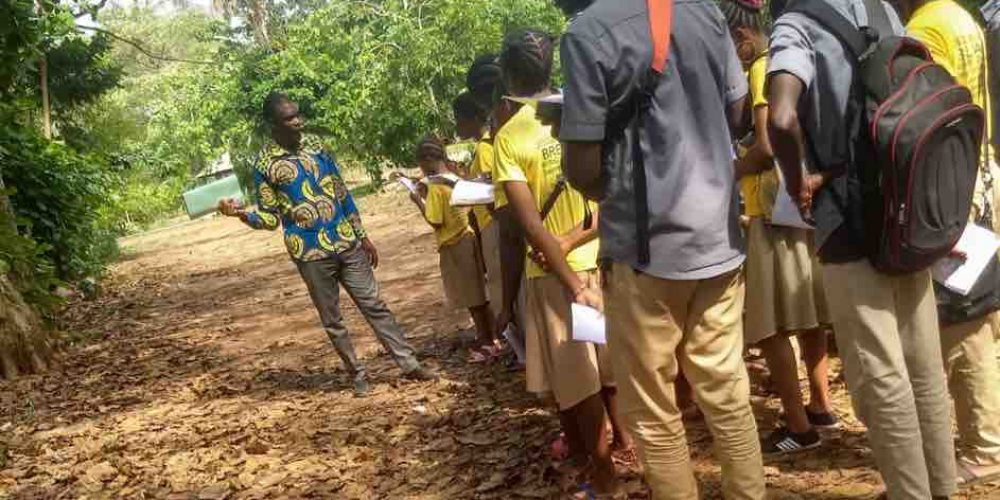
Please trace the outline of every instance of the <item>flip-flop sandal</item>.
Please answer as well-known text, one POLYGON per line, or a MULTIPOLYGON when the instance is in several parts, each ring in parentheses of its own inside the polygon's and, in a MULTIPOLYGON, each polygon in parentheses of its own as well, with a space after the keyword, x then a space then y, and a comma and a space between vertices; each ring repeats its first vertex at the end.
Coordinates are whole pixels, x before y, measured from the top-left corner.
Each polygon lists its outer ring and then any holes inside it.
POLYGON ((469 349, 469 354, 465 361, 469 364, 484 364, 488 362, 492 359, 489 355, 477 349, 469 349))
POLYGON ((552 460, 558 462, 562 462, 566 460, 570 457, 570 449, 564 433, 560 433, 558 437, 549 444, 549 455, 552 460))
POLYGON ((502 357, 505 353, 503 347, 498 344, 494 343, 495 344, 482 346, 478 348, 478 351, 482 353, 491 361, 495 360, 502 357))
POLYGON ((575 500, 627 500, 628 496, 626 492, 619 489, 618 491, 610 493, 596 493, 593 489, 590 483, 581 483, 578 487, 578 491, 569 497, 575 500))
POLYGON ((637 452, 633 446, 629 448, 616 450, 612 450, 612 460, 618 465, 628 467, 633 467, 637 466, 639 462, 637 452))

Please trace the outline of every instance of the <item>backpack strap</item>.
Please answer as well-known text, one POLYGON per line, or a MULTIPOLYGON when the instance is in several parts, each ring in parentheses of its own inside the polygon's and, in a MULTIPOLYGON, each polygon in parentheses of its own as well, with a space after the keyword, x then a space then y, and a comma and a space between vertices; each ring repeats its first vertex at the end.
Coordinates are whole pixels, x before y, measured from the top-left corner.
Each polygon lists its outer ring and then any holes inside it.
POLYGON ((651 69, 658 74, 662 74, 665 68, 669 52, 672 23, 672 14, 673 0, 646 0, 649 17, 649 26, 651 39, 653 43, 653 52, 651 64, 651 69))
POLYGON ((649 213, 647 182, 643 154, 641 148, 641 130, 644 116, 650 105, 660 78, 666 68, 669 52, 673 15, 673 0, 646 0, 650 35, 653 44, 652 57, 646 76, 642 81, 637 97, 634 101, 636 106, 632 122, 633 157, 632 176, 634 196, 637 249, 637 261, 642 266, 649 264, 651 258, 650 254, 649 213))
MULTIPOLYGON (((870 44, 869 40, 866 36, 854 23, 847 19, 827 2, 822 0, 796 0, 786 9, 785 13, 794 12, 807 16, 817 22, 838 39, 856 59, 860 59, 867 50, 870 44)), ((866 9, 870 1, 866 0, 866 9)))
POLYGON ((542 206, 540 213, 540 216, 543 222, 552 210, 562 193, 566 190, 567 182, 564 176, 560 175, 553 189, 549 194, 542 206))

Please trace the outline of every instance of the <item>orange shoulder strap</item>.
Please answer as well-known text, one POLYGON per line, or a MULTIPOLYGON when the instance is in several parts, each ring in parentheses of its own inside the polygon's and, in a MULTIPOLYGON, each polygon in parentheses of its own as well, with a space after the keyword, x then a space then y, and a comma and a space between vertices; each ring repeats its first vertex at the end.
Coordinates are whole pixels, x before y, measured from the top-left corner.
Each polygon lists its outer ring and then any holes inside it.
POLYGON ((651 38, 653 42, 653 57, 651 63, 651 68, 657 73, 662 73, 665 67, 668 58, 672 23, 672 14, 673 0, 646 0, 649 17, 649 25, 651 38))

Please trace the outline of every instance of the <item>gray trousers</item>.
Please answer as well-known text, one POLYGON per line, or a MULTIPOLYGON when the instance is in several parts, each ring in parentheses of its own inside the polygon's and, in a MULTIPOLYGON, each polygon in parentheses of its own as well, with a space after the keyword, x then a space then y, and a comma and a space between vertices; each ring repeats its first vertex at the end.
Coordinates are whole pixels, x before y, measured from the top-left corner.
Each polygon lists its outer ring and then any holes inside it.
POLYGON ((319 314, 323 327, 347 369, 358 377, 366 376, 366 368, 357 358, 339 306, 340 286, 344 287, 373 330, 377 338, 405 374, 421 366, 415 356, 415 351, 406 341, 403 333, 394 316, 380 296, 379 288, 367 255, 359 244, 355 247, 340 254, 321 260, 297 263, 298 269, 309 291, 312 300, 319 314))

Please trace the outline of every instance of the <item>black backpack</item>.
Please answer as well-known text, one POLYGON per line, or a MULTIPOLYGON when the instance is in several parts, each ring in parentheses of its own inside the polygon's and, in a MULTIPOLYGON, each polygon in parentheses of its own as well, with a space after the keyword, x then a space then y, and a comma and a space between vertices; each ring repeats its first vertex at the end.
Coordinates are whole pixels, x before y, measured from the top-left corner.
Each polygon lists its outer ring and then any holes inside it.
MULTIPOLYGON (((885 7, 880 0, 864 0, 871 27, 859 29, 824 0, 796 0, 784 11, 804 14, 819 23, 840 40, 848 53, 854 56, 854 81, 847 125, 852 139, 849 166, 817 165, 823 171, 842 169, 838 174, 854 174, 860 187, 847 195, 849 203, 862 205, 861 228, 852 228, 865 243, 867 255, 876 269, 887 274, 905 274, 925 269, 950 252, 960 237, 968 221, 978 168, 985 121, 984 111, 973 103, 969 90, 959 85, 945 69, 934 63, 928 50, 919 41, 894 35, 885 7)), ((810 140, 814 159, 819 159, 810 140)))

